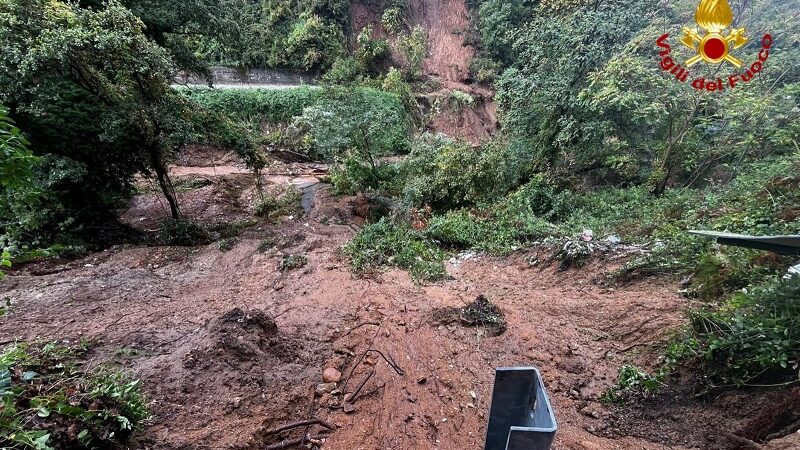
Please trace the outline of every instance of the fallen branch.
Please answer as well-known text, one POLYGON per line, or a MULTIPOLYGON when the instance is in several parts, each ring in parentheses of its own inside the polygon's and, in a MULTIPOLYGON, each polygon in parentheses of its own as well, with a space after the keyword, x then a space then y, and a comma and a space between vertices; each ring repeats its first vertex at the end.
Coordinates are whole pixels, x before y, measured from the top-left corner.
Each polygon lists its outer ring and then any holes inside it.
POLYGON ((374 374, 375 370, 373 369, 364 379, 352 393, 346 395, 344 399, 346 403, 354 403, 356 397, 360 392, 368 381, 374 374))
POLYGON ((330 430, 334 430, 335 426, 321 419, 317 418, 312 418, 283 425, 279 427, 265 432, 265 435, 270 435, 280 433, 287 430, 303 426, 310 425, 318 424, 325 428, 330 430))
MULTIPOLYGON (((303 438, 296 438, 298 439, 286 440, 266 447, 265 450, 281 450, 289 448, 293 446, 300 445, 303 438)), ((328 437, 330 435, 325 434, 321 435, 310 436, 308 439, 310 441, 323 439, 328 437)))
POLYGON ((404 370, 390 357, 386 355, 380 351, 375 349, 371 349, 367 352, 374 352, 379 354, 396 373, 401 376, 404 376, 405 374, 404 370))

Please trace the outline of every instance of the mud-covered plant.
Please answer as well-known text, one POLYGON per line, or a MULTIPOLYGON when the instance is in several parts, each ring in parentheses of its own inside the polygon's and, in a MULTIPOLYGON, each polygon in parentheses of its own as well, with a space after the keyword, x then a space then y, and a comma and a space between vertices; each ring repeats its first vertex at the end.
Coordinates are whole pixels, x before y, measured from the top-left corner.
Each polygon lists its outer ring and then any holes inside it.
POLYGON ((507 325, 503 312, 487 298, 483 295, 479 295, 473 302, 463 307, 460 311, 460 319, 463 324, 470 326, 481 326, 491 328, 495 330, 495 334, 502 334, 506 329, 507 325))
POLYGON ((554 257, 560 262, 559 270, 565 270, 572 267, 582 267, 595 252, 596 245, 590 241, 586 241, 579 239, 567 239, 563 244, 554 257))
POLYGON ((266 218, 271 221, 277 221, 282 217, 298 214, 302 211, 301 204, 301 193, 295 189, 289 189, 281 196, 274 196, 266 195, 260 200, 256 204, 254 208, 254 213, 256 216, 266 218))
POLYGON ((279 263, 279 270, 284 272, 301 268, 308 264, 308 258, 306 255, 298 254, 291 254, 283 257, 279 263))
POLYGON ((452 90, 448 97, 448 102, 455 110, 460 111, 464 109, 473 107, 475 105, 476 101, 474 97, 468 93, 463 91, 457 90, 452 90))
POLYGON ((22 343, 14 345, 0 353, 0 419, 0 448, 16 449, 61 450, 80 448, 115 448, 125 441, 150 415, 137 381, 118 371, 101 368, 84 370, 80 364, 81 350, 62 347, 54 344, 30 345, 22 343))

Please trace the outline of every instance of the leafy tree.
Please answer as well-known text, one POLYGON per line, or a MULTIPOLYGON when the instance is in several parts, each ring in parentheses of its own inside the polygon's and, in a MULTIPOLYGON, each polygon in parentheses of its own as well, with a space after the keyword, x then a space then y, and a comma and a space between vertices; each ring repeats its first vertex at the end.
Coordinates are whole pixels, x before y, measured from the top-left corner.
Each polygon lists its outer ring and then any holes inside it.
POLYGON ((401 103, 394 95, 368 89, 329 88, 325 99, 305 109, 297 122, 309 130, 317 149, 325 159, 334 159, 349 151, 355 151, 374 173, 376 169, 376 157, 383 155, 404 151, 408 145, 408 124, 405 112, 401 103))

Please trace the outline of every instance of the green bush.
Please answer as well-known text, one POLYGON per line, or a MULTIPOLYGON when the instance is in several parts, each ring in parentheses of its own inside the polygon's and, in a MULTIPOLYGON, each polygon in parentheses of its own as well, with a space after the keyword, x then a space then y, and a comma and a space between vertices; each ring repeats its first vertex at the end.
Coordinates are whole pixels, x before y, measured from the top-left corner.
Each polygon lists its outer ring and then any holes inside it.
POLYGON ((366 273, 376 271, 386 266, 393 266, 408 270, 414 279, 428 281, 435 281, 448 277, 442 263, 445 255, 438 247, 421 233, 412 228, 407 224, 385 217, 374 223, 364 226, 353 239, 344 247, 343 251, 349 258, 353 269, 359 273, 366 273))
POLYGON ((520 175, 517 169, 519 165, 509 147, 499 142, 476 148, 466 143, 453 140, 441 135, 426 134, 415 140, 412 145, 412 150, 401 169, 405 181, 404 196, 407 202, 414 205, 429 205, 438 210, 445 210, 472 205, 497 198, 510 191, 517 182, 520 175))
POLYGON ((763 382, 797 381, 800 361, 800 329, 797 325, 797 320, 800 315, 800 276, 795 275, 788 279, 775 279, 739 292, 720 308, 706 308, 695 311, 691 314, 691 328, 680 358, 697 360, 713 384, 719 382, 739 386, 763 382))
POLYGON ((63 450, 77 448, 114 448, 123 442, 150 417, 145 400, 140 392, 138 382, 117 371, 100 368, 83 371, 78 360, 80 351, 49 344, 45 345, 16 344, 5 350, 0 356, 0 401, 3 405, 0 415, 0 447, 14 449, 47 450, 63 450))
POLYGON ((169 219, 162 222, 159 234, 159 238, 165 245, 174 246, 193 246, 205 244, 209 241, 209 235, 206 229, 196 222, 188 219, 181 219, 179 220, 169 219))

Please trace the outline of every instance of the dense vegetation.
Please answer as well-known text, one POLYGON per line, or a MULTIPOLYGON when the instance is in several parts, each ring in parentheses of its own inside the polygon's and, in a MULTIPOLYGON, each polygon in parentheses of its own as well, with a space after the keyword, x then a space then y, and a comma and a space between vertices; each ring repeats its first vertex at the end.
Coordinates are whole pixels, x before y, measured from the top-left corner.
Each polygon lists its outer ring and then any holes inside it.
MULTIPOLYGON (((680 363, 692 363, 714 384, 736 385, 796 381, 800 339, 795 332, 797 279, 782 279, 792 261, 754 251, 721 247, 685 232, 693 228, 759 234, 800 232, 800 25, 790 12, 800 9, 798 0, 731 2, 751 41, 736 52, 749 62, 759 52, 761 35, 768 31, 776 38, 768 60, 754 80, 723 92, 707 93, 678 82, 658 66, 656 38, 668 30, 677 52, 679 27, 691 23, 696 2, 475 0, 468 1, 473 21, 468 40, 478 48, 470 79, 494 88, 502 132, 479 147, 449 137, 414 131, 426 118, 415 91, 430 91, 436 80, 426 80, 421 65, 427 50, 425 30, 408 22, 408 3, 398 0, 369 3, 382 11, 380 22, 353 32, 348 0, 193 0, 187 4, 165 1, 118 1, 0 0, 0 188, 2 267, 31 253, 67 252, 113 220, 132 193, 135 174, 154 176, 174 216, 161 229, 162 241, 180 246, 208 240, 208 232, 182 216, 166 166, 185 143, 201 142, 236 150, 257 175, 274 154, 332 162, 332 188, 339 194, 364 193, 381 208, 344 250, 359 273, 391 266, 407 269, 418 280, 431 281, 448 276, 442 262, 453 251, 472 250, 502 255, 536 245, 551 245, 562 268, 579 266, 599 251, 597 245, 575 237, 588 228, 599 239, 611 234, 648 250, 613 275, 614 282, 655 275, 687 278, 686 295, 700 300, 689 325, 671 345, 658 379, 680 363), (210 63, 298 70, 321 76, 322 86, 285 90, 172 89, 169 84, 180 69, 205 74, 210 63), (407 153, 400 161, 381 157, 407 153)), ((268 219, 287 208, 281 201, 264 197, 255 210, 268 219)), ((471 95, 455 90, 448 100, 461 109, 474 105, 471 95)), ((714 78, 716 67, 696 65, 694 75, 714 78)), ((650 376, 635 368, 628 368, 626 381, 650 376)))

